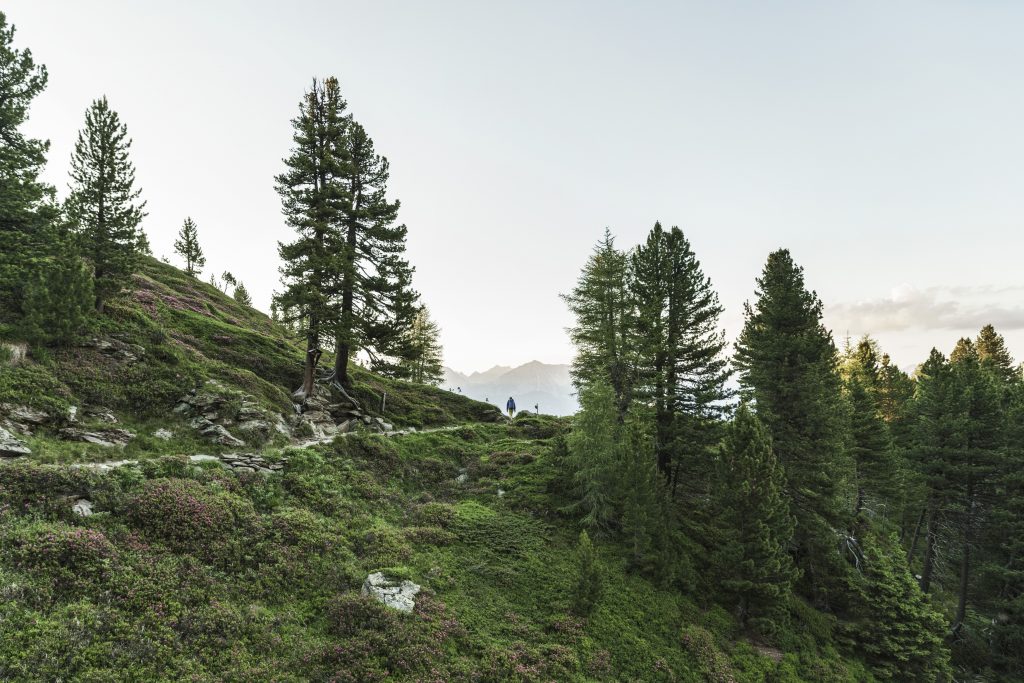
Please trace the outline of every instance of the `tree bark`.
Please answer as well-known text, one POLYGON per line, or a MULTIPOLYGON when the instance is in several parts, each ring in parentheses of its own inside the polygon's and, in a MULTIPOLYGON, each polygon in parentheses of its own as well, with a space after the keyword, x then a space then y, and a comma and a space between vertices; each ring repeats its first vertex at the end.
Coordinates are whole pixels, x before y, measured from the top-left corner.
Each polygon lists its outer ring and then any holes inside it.
POLYGON ((909 566, 911 564, 916 553, 921 527, 925 517, 926 511, 926 507, 923 507, 918 517, 914 530, 909 551, 908 550, 907 560, 909 566))

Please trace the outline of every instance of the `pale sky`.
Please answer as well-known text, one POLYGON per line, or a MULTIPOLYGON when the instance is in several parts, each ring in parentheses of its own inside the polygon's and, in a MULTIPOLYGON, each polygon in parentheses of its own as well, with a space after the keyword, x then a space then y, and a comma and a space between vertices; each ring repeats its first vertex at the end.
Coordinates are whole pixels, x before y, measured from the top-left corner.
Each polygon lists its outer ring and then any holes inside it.
POLYGON ((567 362, 573 353, 563 329, 572 322, 557 294, 570 289, 594 242, 608 225, 624 247, 640 242, 655 220, 684 229, 727 308, 723 323, 731 340, 742 326, 742 307, 770 250, 788 246, 822 298, 837 339, 872 332, 903 368, 922 361, 933 344, 948 353, 956 339, 991 321, 1024 357, 1024 278, 1019 270, 1024 238, 1024 3, 1008 1, 836 2, 508 2, 311 2, 80 0, 5 0, 3 10, 18 29, 16 41, 50 69, 50 85, 33 107, 30 133, 52 140, 47 179, 65 191, 69 155, 89 101, 105 93, 129 128, 154 254, 172 257, 172 241, 185 215, 196 220, 210 271, 230 270, 246 284, 264 311, 278 282, 277 241, 290 239, 272 183, 290 146, 290 120, 311 77, 338 76, 351 110, 391 162, 391 195, 400 199, 418 289, 442 328, 447 365, 466 371, 530 361, 567 362))

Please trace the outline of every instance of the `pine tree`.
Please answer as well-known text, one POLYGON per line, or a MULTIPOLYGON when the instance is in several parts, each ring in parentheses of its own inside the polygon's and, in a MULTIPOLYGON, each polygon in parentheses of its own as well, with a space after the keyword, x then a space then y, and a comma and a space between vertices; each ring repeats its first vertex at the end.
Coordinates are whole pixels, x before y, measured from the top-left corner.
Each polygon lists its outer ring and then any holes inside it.
POLYGON ((348 363, 356 351, 361 349, 371 357, 371 368, 390 366, 392 358, 400 357, 402 345, 418 309, 418 295, 410 286, 413 269, 405 258, 407 227, 396 222, 400 203, 387 200, 389 169, 388 160, 375 152, 373 141, 359 123, 349 120, 344 138, 347 163, 343 181, 348 200, 342 207, 341 229, 343 262, 337 284, 340 307, 335 333, 336 344, 334 380, 343 387, 349 387, 348 363))
POLYGON ((1006 346, 1005 340, 990 323, 983 327, 979 333, 975 343, 979 359, 982 364, 994 372, 1003 380, 1008 382, 1020 379, 1021 374, 1006 346))
POLYGON ((726 400, 732 395, 724 385, 731 374, 724 353, 726 342, 718 326, 722 310, 717 297, 682 231, 675 227, 666 232, 657 222, 645 242, 631 256, 630 300, 636 303, 631 340, 637 350, 637 396, 654 407, 658 471, 675 484, 681 477, 689 484, 707 480, 707 471, 701 471, 711 449, 719 440, 726 400))
POLYGON ((95 303, 91 270, 73 250, 71 245, 64 243, 56 257, 45 261, 30 280, 25 297, 23 327, 27 339, 32 342, 53 345, 65 345, 75 342, 85 327, 95 303))
POLYGON ((86 112, 85 127, 79 132, 71 162, 71 189, 67 204, 68 213, 79 231, 83 254, 93 265, 95 281, 96 309, 102 313, 106 302, 124 288, 135 269, 141 234, 139 226, 144 216, 145 202, 139 202, 140 190, 134 188, 135 170, 128 156, 131 145, 125 125, 121 123, 118 114, 109 107, 106 97, 94 101, 86 112))
POLYGON ((571 507, 583 513, 582 523, 592 530, 607 531, 617 517, 619 506, 622 429, 618 416, 614 391, 607 383, 597 382, 583 387, 579 395, 581 409, 576 415, 573 428, 567 439, 568 453, 567 461, 572 472, 572 482, 577 502, 571 507))
POLYGON ((944 679, 949 672, 949 653, 944 642, 945 619, 929 603, 927 598, 916 583, 893 538, 885 545, 871 533, 863 538, 863 576, 857 575, 855 590, 857 600, 851 615, 851 623, 846 627, 861 650, 865 652, 874 673, 879 680, 931 683, 944 679))
POLYGON ((292 121, 294 148, 285 160, 286 170, 275 179, 287 224, 296 231, 296 240, 287 244, 278 244, 284 288, 278 297, 285 323, 304 330, 306 347, 302 385, 295 395, 305 397, 313 394, 316 369, 322 352, 320 337, 338 324, 337 290, 334 284, 336 275, 344 269, 346 245, 342 238, 341 223, 345 206, 352 202, 344 182, 350 162, 345 138, 348 121, 345 112, 347 105, 341 95, 337 79, 329 78, 322 82, 315 80, 300 105, 300 114, 292 121))
POLYGON ((606 230, 603 239, 598 242, 584 267, 572 292, 561 296, 577 320, 568 333, 577 350, 572 366, 573 381, 579 391, 588 384, 602 382, 611 386, 620 415, 624 415, 631 399, 632 383, 632 351, 629 344, 630 334, 629 295, 627 285, 627 256, 615 248, 611 232, 606 230))
POLYGON ((239 303, 245 306, 252 307, 252 301, 251 297, 243 283, 237 282, 234 289, 233 298, 239 303))
POLYGON ((791 587, 799 574, 788 552, 795 526, 784 491, 786 478, 774 455, 768 431, 747 405, 743 403, 737 411, 721 450, 714 491, 714 502, 719 514, 718 523, 720 538, 714 564, 718 571, 722 588, 737 601, 739 621, 764 633, 772 633, 781 626, 791 587))
POLYGON ((440 342, 440 328, 431 318, 427 308, 424 304, 419 310, 408 333, 401 353, 402 359, 403 374, 413 382, 437 385, 444 376, 442 348, 440 342))
POLYGON ((198 233, 196 224, 191 218, 187 216, 178 234, 178 237, 174 244, 174 251, 185 260, 186 265, 185 272, 196 278, 206 264, 206 260, 198 241, 198 233))
POLYGON ((37 269, 51 251, 48 226, 55 213, 49 204, 53 196, 53 189, 39 180, 49 146, 49 142, 26 137, 22 130, 32 102, 46 87, 47 72, 44 66, 36 64, 29 49, 16 49, 13 45, 15 30, 7 21, 5 14, 0 10, 0 313, 18 313, 24 294, 24 286, 29 274, 37 269))
POLYGON ((798 521, 796 535, 797 562, 820 601, 826 600, 825 583, 842 568, 836 548, 836 530, 848 527, 853 471, 851 459, 846 450, 847 429, 837 369, 837 351, 830 334, 821 322, 822 305, 816 294, 805 288, 802 268, 796 265, 787 250, 772 252, 758 282, 758 301, 745 306, 746 322, 736 346, 734 363, 740 372, 741 389, 756 404, 758 415, 770 432, 774 451, 784 469, 793 511, 798 521))

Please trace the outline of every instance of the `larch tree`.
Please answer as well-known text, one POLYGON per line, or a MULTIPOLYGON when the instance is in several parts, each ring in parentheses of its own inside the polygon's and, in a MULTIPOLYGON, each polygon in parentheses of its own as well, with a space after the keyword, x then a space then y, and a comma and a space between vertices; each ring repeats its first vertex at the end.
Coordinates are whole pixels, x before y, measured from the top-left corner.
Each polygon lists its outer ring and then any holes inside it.
POLYGON ((827 584, 840 571, 837 530, 848 528, 854 471, 847 447, 847 422, 838 370, 838 354, 830 332, 822 325, 822 303, 814 292, 805 288, 803 272, 786 249, 771 253, 758 283, 757 302, 745 306, 745 324, 737 344, 733 363, 739 369, 741 390, 755 404, 757 413, 771 434, 774 451, 785 471, 787 492, 798 522, 795 537, 797 563, 819 602, 827 602, 827 584))
POLYGON ((401 356, 402 375, 414 382, 435 385, 439 384, 444 375, 443 364, 443 352, 440 342, 440 328, 432 319, 426 306, 422 305, 417 312, 412 324, 407 333, 401 356))
POLYGON ((55 213, 51 205, 54 190, 39 180, 49 146, 49 142, 25 136, 23 126, 28 119, 31 102, 46 88, 47 72, 44 66, 36 64, 29 49, 18 49, 13 46, 15 30, 8 22, 4 13, 0 10, 0 312, 18 313, 28 275, 51 252, 47 228, 55 213))
POLYGON ((717 548, 713 563, 721 577, 721 586, 736 602, 740 623, 766 633, 776 632, 784 619, 791 587, 799 574, 788 551, 793 536, 795 524, 785 492, 785 475, 774 454, 769 433, 748 405, 744 404, 738 409, 721 448, 714 480, 713 499, 717 511, 717 548))
POLYGON ((571 293, 561 295, 575 319, 575 323, 569 330, 570 338, 577 350, 572 365, 573 382, 578 390, 591 383, 604 382, 612 389, 620 416, 624 415, 631 401, 633 364, 629 340, 631 331, 630 301, 627 281, 628 261, 626 254, 616 248, 610 231, 606 230, 604 236, 595 246, 571 293))
POLYGON ((186 267, 184 272, 196 278, 207 262, 199 244, 197 227, 191 217, 186 217, 174 243, 174 251, 185 260, 186 267))
POLYGON ((70 193, 66 204, 68 213, 79 234, 82 252, 94 269, 96 308, 102 312, 107 301, 125 287, 135 269, 138 257, 145 203, 139 201, 140 190, 135 187, 135 169, 128 155, 132 142, 127 135, 127 129, 104 96, 91 104, 85 114, 85 126, 79 133, 72 156, 70 193))
POLYGON ((700 471, 709 460, 711 449, 719 442, 727 401, 732 394, 725 386, 731 372, 724 352, 726 343, 719 321, 723 309, 689 242, 678 227, 665 231, 657 222, 645 242, 631 254, 629 288, 633 304, 631 342, 636 350, 636 397, 654 408, 656 457, 659 470, 674 486, 682 477, 690 487, 708 479, 708 470, 700 471))
POLYGON ((305 337, 305 353, 302 385, 296 392, 296 397, 303 398, 313 395, 317 368, 322 352, 322 335, 331 333, 339 323, 336 281, 346 262, 347 245, 341 237, 342 216, 351 199, 344 181, 348 174, 349 154, 345 138, 349 120, 344 113, 348 106, 341 95, 337 79, 329 78, 323 81, 315 80, 300 104, 299 114, 293 121, 293 149, 285 160, 286 170, 275 179, 286 223, 297 232, 292 242, 279 244, 283 290, 277 298, 284 323, 302 330, 305 337))

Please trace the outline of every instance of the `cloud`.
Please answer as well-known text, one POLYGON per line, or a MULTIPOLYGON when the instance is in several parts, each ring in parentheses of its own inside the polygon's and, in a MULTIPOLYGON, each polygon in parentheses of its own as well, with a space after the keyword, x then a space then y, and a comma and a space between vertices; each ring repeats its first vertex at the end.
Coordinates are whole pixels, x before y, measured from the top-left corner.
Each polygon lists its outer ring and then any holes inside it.
POLYGON ((856 334, 911 330, 977 330, 987 324, 993 324, 998 331, 1024 330, 1024 305, 1014 302, 1024 291, 1024 286, 1008 287, 977 286, 971 287, 934 287, 921 289, 905 284, 894 288, 888 297, 849 303, 839 303, 826 308, 825 320, 834 330, 856 334))

